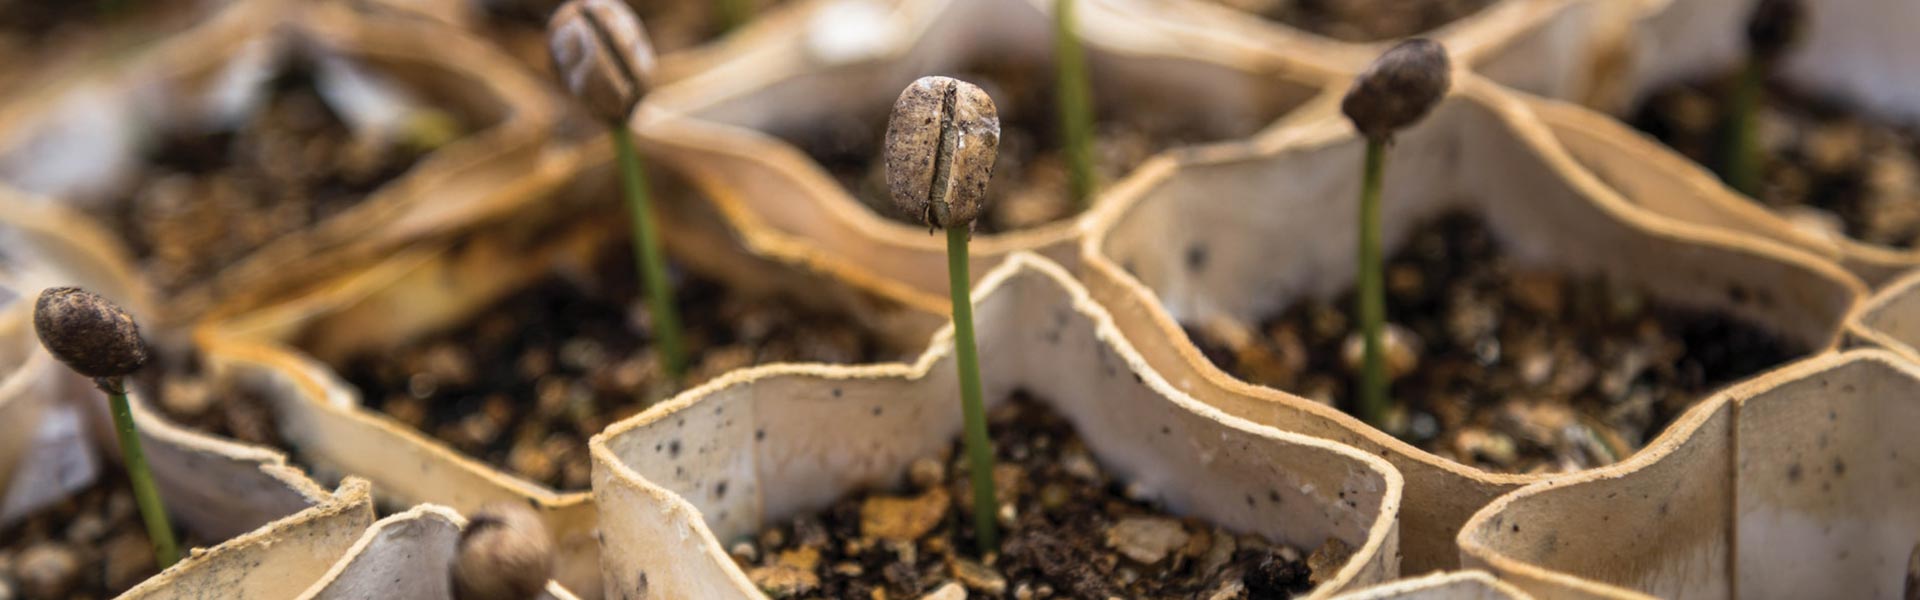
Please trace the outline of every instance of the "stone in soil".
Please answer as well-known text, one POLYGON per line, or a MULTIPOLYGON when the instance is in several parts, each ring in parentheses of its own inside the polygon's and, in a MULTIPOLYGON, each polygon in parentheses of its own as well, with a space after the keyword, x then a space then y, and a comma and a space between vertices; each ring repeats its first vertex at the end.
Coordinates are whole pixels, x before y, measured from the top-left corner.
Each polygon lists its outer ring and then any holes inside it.
MULTIPOLYGON (((1077 211, 1068 197, 1068 176, 1057 123, 1051 66, 1044 64, 993 63, 969 65, 950 75, 981 87, 993 99, 1000 119, 1001 135, 992 178, 988 186, 985 215, 974 224, 978 233, 1006 232, 1031 228, 1073 217, 1077 211)), ((880 147, 887 125, 890 102, 867 114, 833 114, 805 130, 771 132, 806 152, 867 207, 890 219, 920 226, 919 215, 900 215, 889 195, 880 147)), ((1183 122, 1178 112, 1136 102, 1123 108, 1099 104, 1096 97, 1093 143, 1095 178, 1104 184, 1117 180, 1160 151, 1174 147, 1249 136, 1266 123, 1264 117, 1226 126, 1200 126, 1183 122)))
MULTIPOLYGON (((1836 101, 1823 99, 1780 83, 1767 88, 1758 120, 1758 138, 1763 146, 1762 188, 1756 200, 1780 210, 1795 223, 1821 236, 1843 235, 1869 243, 1908 248, 1920 243, 1920 128, 1874 120, 1836 101)), ((1724 75, 1707 80, 1680 84, 1653 93, 1633 114, 1630 123, 1703 166, 1718 171, 1724 164, 1723 138, 1734 76, 1724 75)))
POLYGON ((1210 0, 1219 4, 1234 8, 1316 34, 1347 42, 1371 42, 1396 39, 1426 33, 1478 12, 1491 4, 1494 0, 1210 0))
POLYGON ((627 239, 608 242, 586 269, 563 269, 479 311, 473 319, 390 352, 353 356, 340 365, 344 377, 361 391, 365 404, 448 444, 460 452, 555 489, 580 490, 590 486, 587 440, 605 427, 685 388, 734 369, 773 362, 863 363, 888 358, 870 332, 844 317, 807 312, 780 298, 740 296, 713 282, 683 273, 674 286, 691 365, 683 388, 660 372, 651 334, 651 317, 638 283, 627 239))
MULTIPOLYGON (((1387 319, 1419 340, 1418 364, 1391 383, 1392 397, 1398 400, 1386 429, 1422 449, 1465 464, 1500 472, 1553 472, 1577 470, 1617 461, 1644 445, 1690 405, 1717 388, 1783 362, 1806 351, 1736 317, 1664 304, 1637 289, 1601 279, 1531 269, 1507 259, 1493 233, 1479 217, 1455 211, 1415 225, 1406 244, 1387 261, 1387 319)), ((1357 371, 1346 350, 1356 325, 1351 289, 1332 302, 1306 298, 1250 329, 1232 324, 1189 325, 1188 335, 1216 365, 1240 378, 1346 408, 1357 371)))
POLYGON ((322 98, 312 66, 296 62, 271 82, 260 107, 242 124, 231 130, 163 131, 147 153, 146 167, 124 197, 106 202, 89 210, 117 233, 139 261, 147 278, 165 292, 201 282, 271 241, 311 228, 359 203, 384 184, 409 170, 421 157, 468 126, 449 113, 432 110, 415 110, 416 121, 435 124, 404 140, 385 140, 356 134, 322 98))
MULTIPOLYGON (((23 600, 52 599, 86 600, 112 598, 158 572, 144 524, 139 515, 125 474, 118 471, 103 472, 101 482, 0 531, 0 593, 8 587, 23 600)), ((181 540, 183 557, 198 541, 190 537, 181 540)))
MULTIPOLYGON (((1271 544, 1255 536, 1238 536, 1195 519, 1175 517, 1151 503, 1129 499, 1124 486, 1087 459, 1088 466, 1068 467, 1071 456, 1091 457, 1069 423, 1042 403, 1018 393, 993 411, 991 431, 998 460, 995 471, 1001 496, 1003 521, 1001 552, 980 561, 973 551, 964 450, 957 440, 942 458, 946 468, 913 467, 913 490, 866 490, 844 497, 820 512, 768 527, 752 541, 737 542, 730 554, 751 579, 773 597, 888 598, 1211 598, 1285 598, 1308 591, 1313 572, 1296 549, 1271 544), (911 532, 896 524, 914 522, 911 532), (932 527, 917 525, 938 518, 932 527)), ((1315 555, 1323 570, 1336 571, 1345 558, 1315 555)))

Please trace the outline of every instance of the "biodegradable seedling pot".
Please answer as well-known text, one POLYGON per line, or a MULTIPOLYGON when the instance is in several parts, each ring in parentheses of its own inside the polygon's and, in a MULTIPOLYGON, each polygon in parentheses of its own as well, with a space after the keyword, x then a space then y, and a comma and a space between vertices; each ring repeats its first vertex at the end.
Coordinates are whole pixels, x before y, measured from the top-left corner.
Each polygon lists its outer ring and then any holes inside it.
MULTIPOLYGON (((1818 228, 1799 227, 1772 210, 1723 187, 1710 174, 1657 143, 1626 137, 1612 131, 1625 128, 1601 118, 1575 115, 1564 109, 1553 109, 1542 114, 1583 163, 1613 162, 1613 167, 1595 165, 1595 171, 1620 171, 1620 179, 1633 179, 1682 196, 1674 199, 1663 193, 1634 198, 1651 209, 1706 224, 1724 227, 1826 252, 1836 252, 1844 265, 1870 283, 1879 283, 1920 264, 1920 249, 1870 243, 1818 228), (1630 148, 1635 157, 1590 158, 1579 146, 1594 144, 1630 148), (1575 137, 1616 139, 1575 141, 1575 137)), ((1786 55, 1774 76, 1795 88, 1838 101, 1873 118, 1894 123, 1920 123, 1920 74, 1901 59, 1917 51, 1909 25, 1920 20, 1920 5, 1896 0, 1831 0, 1804 2, 1806 31, 1786 55)), ((1618 47, 1614 68, 1588 71, 1595 93, 1588 97, 1569 97, 1614 114, 1623 114, 1639 105, 1651 93, 1672 85, 1738 69, 1748 56, 1744 29, 1755 0, 1653 0, 1639 4, 1618 47)))
MULTIPOLYGON (((455 559, 457 545, 468 520, 451 509, 434 505, 421 505, 382 519, 371 526, 323 576, 297 597, 302 600, 347 599, 382 597, 430 600, 452 600, 455 596, 448 573, 455 559)), ((556 582, 549 582, 544 594, 527 600, 571 600, 575 597, 556 582)))
POLYGON ((1458 571, 1434 573, 1419 577, 1386 583, 1338 596, 1335 600, 1526 600, 1532 598, 1512 585, 1498 580, 1484 571, 1458 571))
POLYGON ((367 96, 372 88, 387 84, 471 123, 473 129, 422 156, 416 163, 351 206, 298 232, 268 241, 216 272, 182 280, 155 317, 181 324, 221 303, 245 303, 422 238, 455 231, 524 200, 524 182, 542 167, 541 139, 549 133, 554 100, 534 78, 516 69, 482 41, 428 21, 360 16, 339 3, 312 3, 240 2, 203 25, 107 72, 86 72, 0 108, 0 179, 42 199, 103 211, 129 193, 152 138, 167 132, 214 132, 248 115, 250 106, 263 98, 266 82, 294 58, 312 59, 317 79, 350 130, 380 131, 391 116, 369 108, 385 101, 367 96))
POLYGON ((1486 569, 1536 595, 1575 598, 1713 597, 1818 597, 1897 598, 1914 594, 1913 558, 1920 541, 1920 455, 1910 448, 1910 429, 1920 416, 1920 368, 1883 351, 1862 350, 1807 359, 1729 389, 1698 406, 1644 452, 1618 465, 1536 483, 1496 500, 1467 523, 1459 535, 1463 562, 1486 569))
MULTIPOLYGON (((855 115, 883 115, 901 89, 919 76, 949 72, 972 61, 1048 66, 1052 49, 1049 0, 832 0, 806 4, 764 28, 752 28, 704 62, 702 71, 654 92, 633 120, 645 147, 682 172, 713 202, 750 251, 846 281, 860 290, 925 313, 944 314, 947 309, 944 243, 923 228, 891 220, 859 201, 819 163, 777 135, 802 133, 855 115)), ((1280 55, 1263 54, 1217 40, 1211 32, 1182 25, 1177 15, 1086 1, 1076 13, 1093 81, 1095 104, 1178 119, 1188 130, 1232 138, 1252 133, 1310 96, 1331 74, 1280 55)), ((977 236, 972 244, 976 277, 1012 250, 1036 250, 1067 261, 1076 224, 1069 219, 1009 233, 977 236)), ((1150 171, 1165 164, 1149 159, 1134 172, 1150 171)), ((870 135, 877 158, 883 130, 870 135)))
MULTIPOLYGON (((1469 468, 1413 447, 1328 406, 1235 379, 1203 356, 1181 328, 1181 322, 1223 317, 1250 322, 1302 298, 1330 295, 1352 284, 1356 238, 1352 220, 1362 142, 1345 121, 1326 119, 1274 130, 1248 145, 1220 147, 1192 157, 1159 178, 1131 181, 1091 223, 1083 249, 1083 275, 1093 296, 1116 313, 1115 325, 1139 346, 1146 360, 1187 393, 1228 413, 1285 430, 1340 441, 1386 457, 1408 477, 1410 502, 1403 517, 1406 563, 1413 572, 1455 565, 1452 535, 1473 511, 1500 493, 1538 478, 1469 468)), ((1672 221, 1635 208, 1574 163, 1516 97, 1481 78, 1457 73, 1454 90, 1426 120, 1398 136, 1387 168, 1382 222, 1390 250, 1420 218, 1451 208, 1465 208, 1486 219, 1512 259, 1565 272, 1600 275, 1647 290, 1656 299, 1742 317, 1785 339, 1816 350, 1834 345, 1843 317, 1862 293, 1862 285, 1835 265, 1762 239, 1672 221)))
MULTIPOLYGON (((836 498, 861 488, 900 482, 909 462, 945 447, 962 426, 950 329, 937 334, 928 350, 914 363, 859 366, 774 365, 733 372, 610 428, 593 440, 595 504, 599 507, 602 570, 608 596, 692 598, 763 598, 721 544, 757 532, 761 526, 822 508, 836 498)), ((1353 556, 1309 595, 1322 598, 1351 586, 1384 580, 1398 571, 1396 516, 1401 480, 1383 461, 1341 446, 1257 426, 1196 402, 1148 366, 1114 326, 1111 319, 1061 267, 1031 254, 1017 254, 983 279, 974 298, 987 399, 1002 399, 1014 389, 1028 389, 1073 422, 1094 456, 1115 477, 1141 487, 1172 511, 1282 543, 1316 547, 1331 536, 1355 548, 1353 556)))

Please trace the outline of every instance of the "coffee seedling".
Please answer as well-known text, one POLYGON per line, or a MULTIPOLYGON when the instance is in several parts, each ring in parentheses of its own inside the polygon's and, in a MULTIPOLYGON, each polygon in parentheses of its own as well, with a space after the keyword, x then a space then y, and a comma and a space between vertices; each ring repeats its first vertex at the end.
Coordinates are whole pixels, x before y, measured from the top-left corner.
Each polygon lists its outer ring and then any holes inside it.
POLYGON ((124 310, 100 296, 72 286, 43 290, 35 305, 34 324, 37 335, 48 352, 77 373, 92 378, 96 386, 107 395, 124 463, 131 481, 138 509, 146 526, 158 566, 164 569, 175 563, 178 557, 177 545, 152 473, 145 456, 126 394, 125 377, 139 370, 149 360, 149 353, 136 322, 124 310))
POLYGON ((552 540, 538 516, 524 504, 502 502, 486 506, 472 516, 460 537, 450 575, 457 600, 529 600, 540 597, 554 570, 554 552, 552 540))
POLYGON ((956 358, 963 403, 964 433, 973 497, 973 518, 978 549, 985 554, 998 546, 995 516, 997 502, 992 475, 994 458, 988 435, 971 308, 968 245, 974 220, 981 214, 998 147, 1000 126, 994 103, 981 88, 949 77, 923 77, 907 87, 895 102, 885 137, 886 178, 893 202, 905 214, 919 218, 932 229, 946 229, 956 358))
POLYGON ((1395 133, 1423 119, 1446 94, 1451 84, 1450 62, 1444 47, 1430 40, 1416 38, 1401 43, 1386 51, 1358 76, 1342 100, 1341 110, 1367 140, 1359 212, 1359 261, 1357 311, 1362 328, 1364 343, 1357 411, 1362 419, 1379 428, 1386 421, 1388 380, 1384 358, 1383 331, 1385 320, 1384 269, 1380 230, 1380 200, 1386 150, 1395 133))
POLYGON ((611 131, 632 221, 632 243, 653 319, 654 339, 666 373, 677 379, 687 366, 680 325, 653 215, 646 176, 627 120, 650 88, 655 58, 642 24, 626 4, 618 0, 570 0, 556 11, 548 25, 549 49, 559 83, 595 117, 601 119, 611 131))
POLYGON ((1761 172, 1762 155, 1758 137, 1758 113, 1763 99, 1764 87, 1782 59, 1803 35, 1806 20, 1804 7, 1799 0, 1760 0, 1750 14, 1745 31, 1749 54, 1736 82, 1727 116, 1722 170, 1725 180, 1737 190, 1750 196, 1758 196, 1761 192, 1761 172))
POLYGON ((1055 24, 1054 33, 1056 69, 1056 87, 1055 92, 1061 137, 1068 169, 1070 198, 1077 209, 1083 211, 1088 209, 1096 187, 1092 150, 1092 116, 1090 84, 1083 49, 1077 36, 1075 13, 1076 0, 1055 0, 1054 8, 1055 24))

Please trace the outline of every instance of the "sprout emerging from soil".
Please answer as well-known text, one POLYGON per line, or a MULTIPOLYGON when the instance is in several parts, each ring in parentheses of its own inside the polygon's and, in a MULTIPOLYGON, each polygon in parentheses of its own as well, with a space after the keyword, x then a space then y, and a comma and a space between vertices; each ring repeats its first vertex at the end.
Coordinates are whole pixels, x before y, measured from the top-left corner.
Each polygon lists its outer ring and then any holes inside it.
POLYGON ((1807 19, 1804 7, 1799 0, 1759 0, 1751 13, 1745 30, 1749 54, 1736 83, 1725 132, 1723 175, 1729 184, 1744 194, 1757 197, 1761 192, 1761 172, 1762 155, 1757 134, 1759 108, 1763 98, 1765 84, 1781 60, 1803 36, 1807 19))
POLYGON ((539 596, 551 578, 554 565, 552 540, 541 520, 530 508, 518 503, 497 503, 484 507, 473 515, 461 535, 450 574, 457 600, 528 600, 539 596))
POLYGON ((98 388, 107 394, 124 462, 130 478, 138 507, 154 549, 156 564, 164 570, 178 560, 177 545, 133 419, 123 379, 142 368, 150 357, 136 322, 124 310, 100 296, 72 286, 44 290, 36 302, 34 320, 36 333, 49 353, 79 374, 92 378, 98 388))
POLYGON ((988 436, 971 309, 968 246, 973 221, 981 214, 1001 132, 993 100, 977 86, 947 77, 923 77, 907 87, 895 103, 885 138, 885 157, 888 186, 896 206, 906 214, 917 216, 931 228, 945 228, 947 235, 956 360, 963 401, 964 432, 973 496, 973 518, 978 549, 984 554, 997 548, 996 511, 997 501, 992 478, 993 454, 988 436))
POLYGON ((1074 11, 1077 0, 1056 0, 1054 7, 1055 24, 1054 35, 1056 66, 1056 98, 1061 137, 1069 174, 1069 190, 1073 205, 1082 212, 1089 207, 1096 187, 1092 150, 1092 113, 1089 77, 1082 47, 1078 39, 1074 11))
POLYGON ((1400 43, 1375 60, 1356 80, 1342 101, 1342 110, 1367 141, 1359 213, 1359 262, 1357 311, 1364 335, 1363 362, 1357 407, 1360 418, 1377 427, 1384 426, 1387 410, 1388 379, 1383 352, 1383 328, 1386 321, 1379 207, 1386 148, 1395 133, 1422 120, 1445 95, 1451 84, 1451 63, 1443 46, 1430 40, 1416 38, 1400 43))
POLYGON ((652 210, 645 173, 627 120, 650 87, 655 58, 640 21, 626 4, 618 0, 570 0, 556 11, 549 23, 549 44, 555 72, 562 85, 610 129, 632 220, 632 240, 640 277, 646 288, 654 327, 653 337, 667 375, 678 379, 687 364, 679 321, 652 210))

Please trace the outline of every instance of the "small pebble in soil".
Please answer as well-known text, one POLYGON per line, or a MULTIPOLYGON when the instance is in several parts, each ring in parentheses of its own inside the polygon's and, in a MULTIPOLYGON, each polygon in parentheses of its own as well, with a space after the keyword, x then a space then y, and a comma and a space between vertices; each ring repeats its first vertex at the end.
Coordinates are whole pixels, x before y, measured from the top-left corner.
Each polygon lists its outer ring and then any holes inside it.
MULTIPOLYGON (((1417 355, 1391 361, 1409 365, 1392 383, 1392 396, 1399 400, 1388 428, 1422 449, 1468 465, 1501 472, 1552 472, 1577 470, 1617 461, 1646 443, 1689 406, 1717 388, 1783 362, 1805 351, 1753 325, 1721 314, 1669 306, 1634 289, 1601 279, 1529 269, 1508 259, 1484 221, 1456 211, 1416 225, 1387 265, 1389 331, 1404 332, 1403 350, 1417 349, 1417 355)), ((1246 380, 1342 407, 1351 383, 1351 290, 1335 300, 1303 299, 1255 327, 1217 320, 1187 327, 1190 337, 1217 366, 1246 380)))
POLYGON ((1349 555, 1343 544, 1333 543, 1306 561, 1298 550, 1249 535, 1239 536, 1196 519, 1171 516, 1151 503, 1127 499, 1122 486, 1101 471, 1068 422, 1041 402, 1018 392, 992 411, 996 485, 1003 514, 1014 515, 1005 531, 1001 551, 981 560, 968 549, 972 542, 966 465, 958 441, 940 458, 917 459, 908 469, 908 490, 870 490, 846 496, 821 512, 763 529, 753 550, 730 553, 756 586, 774 597, 889 598, 1005 597, 1024 598, 1287 598, 1312 588, 1315 569, 1335 573, 1349 555))
MULTIPOLYGON (((1758 136, 1763 152, 1761 202, 1781 210, 1795 225, 1820 237, 1843 235, 1870 243, 1906 248, 1920 244, 1920 128, 1877 121, 1836 101, 1823 99, 1782 84, 1773 84, 1763 94, 1758 136)), ((1629 123, 1703 166, 1714 170, 1721 166, 1723 131, 1734 77, 1730 74, 1701 81, 1680 84, 1652 93, 1631 118, 1629 123)))
POLYGON ((1491 4, 1494 0, 1211 0, 1217 3, 1320 35, 1348 42, 1370 42, 1396 39, 1426 33, 1478 12, 1491 4))
MULTIPOLYGON (((341 367, 346 379, 361 391, 367 405, 447 443, 463 453, 557 490, 579 490, 589 487, 591 470, 586 441, 610 424, 684 388, 664 376, 650 347, 649 318, 637 283, 630 249, 622 239, 609 242, 586 269, 565 268, 479 311, 473 319, 390 352, 352 356, 341 367)), ((869 331, 846 318, 807 311, 782 298, 741 296, 712 281, 685 274, 674 286, 693 365, 684 383, 685 388, 739 367, 778 362, 862 363, 891 358, 869 331)))

